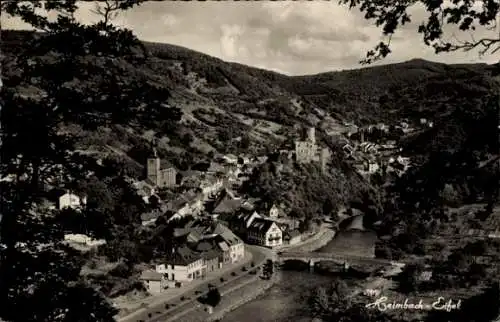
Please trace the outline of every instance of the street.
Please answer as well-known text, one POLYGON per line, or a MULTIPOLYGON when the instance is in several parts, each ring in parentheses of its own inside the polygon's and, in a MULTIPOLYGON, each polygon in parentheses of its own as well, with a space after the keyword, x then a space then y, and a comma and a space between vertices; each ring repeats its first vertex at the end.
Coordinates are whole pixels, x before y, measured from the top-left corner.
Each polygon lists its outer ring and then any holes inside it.
POLYGON ((159 321, 165 320, 169 316, 178 314, 187 308, 190 303, 191 306, 200 305, 195 299, 207 292, 209 284, 219 288, 219 291, 227 290, 243 282, 251 269, 251 262, 253 262, 255 267, 261 266, 267 259, 272 258, 274 254, 273 250, 262 247, 250 245, 245 245, 246 249, 251 253, 252 258, 250 262, 244 261, 233 269, 228 271, 221 271, 221 274, 206 280, 194 287, 190 288, 186 287, 186 291, 178 294, 175 298, 170 297, 163 300, 161 299, 150 304, 146 307, 124 317, 117 319, 118 322, 159 321), (220 279, 223 278, 223 283, 220 279))

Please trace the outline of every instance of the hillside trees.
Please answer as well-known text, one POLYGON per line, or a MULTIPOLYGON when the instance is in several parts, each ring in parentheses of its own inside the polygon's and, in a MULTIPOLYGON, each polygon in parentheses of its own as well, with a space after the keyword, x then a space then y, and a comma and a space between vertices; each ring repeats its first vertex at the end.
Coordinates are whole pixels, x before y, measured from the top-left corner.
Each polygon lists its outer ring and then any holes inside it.
MULTIPOLYGON (((160 104, 169 97, 168 89, 139 68, 148 57, 144 47, 129 30, 117 28, 110 23, 110 13, 128 9, 142 1, 111 1, 102 21, 92 25, 82 25, 76 21, 74 15, 78 5, 74 0, 53 2, 26 1, 20 2, 2 2, 2 12, 20 18, 41 32, 28 37, 29 44, 21 48, 10 69, 6 70, 2 92, 2 152, 1 175, 14 174, 17 180, 3 184, 1 198, 2 220, 1 235, 2 241, 0 276, 0 317, 10 321, 73 321, 112 321, 116 310, 109 305, 100 294, 80 279, 81 256, 62 244, 63 228, 51 214, 42 215, 38 202, 45 183, 57 181, 67 185, 86 172, 80 156, 73 152, 73 137, 58 130, 61 123, 76 123, 88 128, 93 128, 119 122, 139 120, 157 115, 170 116, 169 110, 160 104), (41 12, 56 12, 56 20, 50 20, 41 12)), ((95 206, 94 211, 105 211, 95 206)), ((130 210, 122 207, 120 211, 130 210)))
POLYGON ((340 0, 341 4, 348 5, 350 9, 358 7, 361 12, 365 13, 365 19, 374 21, 376 27, 381 27, 383 34, 387 40, 379 43, 374 50, 369 51, 362 63, 371 63, 377 60, 384 58, 391 53, 390 44, 391 38, 397 30, 402 28, 412 21, 412 9, 425 9, 425 17, 416 30, 422 35, 423 41, 427 46, 433 47, 436 53, 456 51, 466 51, 477 50, 480 55, 494 54, 500 50, 500 36, 497 23, 500 7, 500 2, 496 0, 477 1, 473 0, 453 1, 431 0, 405 1, 381 1, 359 0, 340 0), (451 28, 461 31, 460 35, 448 35, 444 33, 451 28), (475 29, 487 29, 490 33, 481 37, 475 29), (463 35, 467 32, 467 40, 463 35))
POLYGON ((342 204, 346 204, 354 200, 361 200, 367 189, 367 185, 354 174, 346 173, 337 168, 332 168, 330 173, 322 173, 318 164, 283 164, 283 170, 279 172, 275 171, 279 162, 268 162, 255 169, 250 179, 243 185, 242 190, 270 204, 283 202, 291 211, 290 215, 294 217, 312 219, 317 218, 335 213, 342 204))

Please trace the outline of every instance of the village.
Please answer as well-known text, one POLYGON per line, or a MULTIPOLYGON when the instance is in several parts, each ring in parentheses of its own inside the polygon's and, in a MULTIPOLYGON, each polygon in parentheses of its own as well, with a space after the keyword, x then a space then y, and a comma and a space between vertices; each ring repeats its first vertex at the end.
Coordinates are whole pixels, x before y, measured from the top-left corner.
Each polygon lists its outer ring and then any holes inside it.
MULTIPOLYGON (((245 244, 262 246, 276 251, 299 243, 318 231, 299 231, 300 219, 290 218, 282 204, 260 204, 259 200, 238 194, 239 188, 249 177, 254 169, 267 161, 268 156, 232 155, 215 155, 213 160, 205 164, 193 165, 189 171, 179 171, 159 157, 153 141, 146 167, 146 177, 140 181, 128 180, 146 204, 152 205, 154 209, 141 215, 142 227, 153 230, 159 217, 166 222, 175 222, 185 218, 190 218, 174 231, 175 244, 169 257, 156 259, 142 273, 140 278, 151 295, 160 294, 171 288, 181 288, 196 280, 203 280, 207 275, 239 262, 245 257, 245 244)), ((400 175, 410 167, 410 160, 400 155, 400 149, 396 144, 398 137, 414 130, 404 122, 398 125, 389 127, 382 124, 361 128, 347 124, 343 139, 339 141, 344 158, 353 165, 359 174, 367 178, 376 173, 393 173, 400 175)), ((319 163, 323 172, 327 169, 332 153, 331 149, 317 143, 314 127, 303 129, 303 136, 294 141, 294 147, 280 149, 278 153, 298 163, 319 163)), ((73 208, 78 210, 85 206, 86 198, 67 191, 57 189, 51 192, 51 209, 73 208)), ((105 244, 106 240, 95 240, 83 234, 66 234, 65 241, 80 250, 90 249, 105 244)), ((432 124, 422 120, 421 126, 432 126, 432 124)))

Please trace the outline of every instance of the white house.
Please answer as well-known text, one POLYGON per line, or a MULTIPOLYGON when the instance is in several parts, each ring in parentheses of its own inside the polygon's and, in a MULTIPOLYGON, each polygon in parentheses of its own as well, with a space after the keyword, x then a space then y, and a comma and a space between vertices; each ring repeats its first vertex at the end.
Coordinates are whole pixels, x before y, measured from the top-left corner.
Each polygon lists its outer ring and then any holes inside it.
POLYGON ((270 209, 269 212, 269 217, 272 218, 277 218, 279 216, 280 212, 279 208, 274 204, 273 205, 270 209))
POLYGON ((52 194, 52 199, 56 204, 56 208, 60 210, 66 208, 79 209, 84 206, 85 206, 87 202, 87 198, 85 197, 80 198, 79 196, 73 193, 61 190, 54 190, 50 193, 52 194))
POLYGON ((229 246, 229 251, 232 264, 233 263, 237 262, 244 258, 245 252, 244 244, 242 240, 238 237, 227 227, 219 223, 213 231, 213 234, 219 235, 229 246))
POLYGON ((260 218, 255 218, 247 229, 247 237, 249 242, 259 245, 269 247, 274 247, 281 246, 283 242, 283 235, 282 231, 277 224, 273 221, 268 219, 260 218))
POLYGON ((187 247, 180 247, 174 251, 174 254, 168 259, 164 261, 166 262, 155 266, 155 271, 162 274, 168 286, 173 287, 179 287, 186 283, 190 282, 196 279, 204 278, 206 274, 206 267, 204 259, 199 253, 195 253, 187 247))
POLYGON ((140 277, 140 280, 143 281, 144 285, 149 293, 153 294, 154 295, 158 294, 162 292, 167 288, 167 284, 166 284, 163 276, 161 273, 151 270, 146 270, 148 271, 143 271, 140 277))

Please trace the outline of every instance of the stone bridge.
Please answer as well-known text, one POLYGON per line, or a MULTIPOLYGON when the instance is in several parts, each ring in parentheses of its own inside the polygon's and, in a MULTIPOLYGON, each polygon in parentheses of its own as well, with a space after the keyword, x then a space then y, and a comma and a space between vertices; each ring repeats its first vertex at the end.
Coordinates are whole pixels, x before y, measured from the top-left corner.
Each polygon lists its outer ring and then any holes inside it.
POLYGON ((399 266, 404 266, 405 264, 384 259, 380 259, 347 254, 324 253, 316 252, 278 252, 277 257, 278 261, 282 262, 288 260, 298 260, 308 262, 310 266, 314 266, 315 263, 321 261, 332 261, 340 264, 349 265, 382 265, 386 266, 390 265, 399 266))

